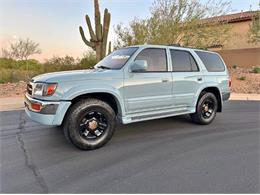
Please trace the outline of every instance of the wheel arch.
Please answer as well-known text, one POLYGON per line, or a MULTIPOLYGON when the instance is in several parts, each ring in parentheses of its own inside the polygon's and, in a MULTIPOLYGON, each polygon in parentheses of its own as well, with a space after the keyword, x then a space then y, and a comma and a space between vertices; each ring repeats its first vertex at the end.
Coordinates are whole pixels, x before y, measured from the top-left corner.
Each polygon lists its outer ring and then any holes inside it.
POLYGON ((111 106, 117 116, 123 116, 121 115, 125 112, 122 109, 122 107, 118 99, 114 94, 107 92, 90 92, 88 93, 84 93, 74 97, 70 100, 71 102, 71 104, 67 110, 65 116, 64 116, 62 124, 63 124, 64 120, 69 112, 69 111, 74 104, 79 101, 83 99, 89 98, 93 98, 98 99, 107 103, 111 106))
POLYGON ((75 97, 71 100, 72 104, 72 105, 82 99, 91 98, 93 98, 98 99, 107 103, 112 107, 116 114, 117 115, 122 115, 122 111, 120 103, 116 96, 114 94, 107 92, 89 92, 91 93, 87 93, 79 95, 75 97))
POLYGON ((222 100, 220 90, 219 91, 218 87, 214 86, 210 87, 206 87, 203 89, 201 91, 197 99, 196 106, 197 106, 199 100, 202 95, 207 92, 213 93, 217 99, 218 105, 217 112, 222 112, 222 100))

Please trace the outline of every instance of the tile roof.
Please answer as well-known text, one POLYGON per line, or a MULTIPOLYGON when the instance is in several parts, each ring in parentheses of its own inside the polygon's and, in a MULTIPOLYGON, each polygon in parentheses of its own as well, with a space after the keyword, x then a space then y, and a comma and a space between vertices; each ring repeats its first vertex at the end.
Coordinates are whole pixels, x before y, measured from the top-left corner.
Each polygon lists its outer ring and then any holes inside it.
POLYGON ((203 19, 202 21, 205 22, 212 22, 210 21, 219 22, 226 22, 230 23, 235 22, 249 20, 253 19, 251 18, 257 16, 260 12, 258 11, 245 11, 247 12, 242 12, 231 14, 219 16, 208 18, 203 19))

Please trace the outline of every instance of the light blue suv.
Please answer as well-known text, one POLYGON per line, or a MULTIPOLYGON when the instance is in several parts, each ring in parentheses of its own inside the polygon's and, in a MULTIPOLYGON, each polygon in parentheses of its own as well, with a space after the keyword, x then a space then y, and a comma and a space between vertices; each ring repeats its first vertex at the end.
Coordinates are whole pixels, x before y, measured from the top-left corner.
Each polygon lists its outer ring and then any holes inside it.
POLYGON ((31 119, 42 124, 51 125, 62 126, 66 137, 69 141, 79 148, 87 150, 99 148, 105 144, 112 138, 118 120, 124 124, 179 115, 189 114, 194 122, 204 125, 212 122, 218 112, 222 111, 223 101, 228 100, 230 95, 230 87, 231 83, 229 78, 228 71, 222 58, 216 53, 204 50, 173 46, 151 45, 140 45, 120 49, 115 51, 106 57, 96 65, 94 69, 86 70, 69 71, 45 74, 34 77, 31 82, 27 84, 27 92, 25 95, 25 111, 31 119))

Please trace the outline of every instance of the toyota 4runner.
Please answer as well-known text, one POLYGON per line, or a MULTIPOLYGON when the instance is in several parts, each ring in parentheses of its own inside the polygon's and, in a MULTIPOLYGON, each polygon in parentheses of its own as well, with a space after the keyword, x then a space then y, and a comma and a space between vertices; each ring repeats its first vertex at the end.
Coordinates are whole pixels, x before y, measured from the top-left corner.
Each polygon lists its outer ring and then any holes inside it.
POLYGON ((228 100, 230 95, 230 88, 231 82, 229 78, 228 71, 222 58, 216 53, 204 50, 189 48, 170 46, 143 45, 139 46, 133 46, 116 50, 95 65, 94 69, 59 72, 40 75, 33 78, 27 85, 27 91, 25 95, 25 110, 28 116, 33 120, 42 124, 60 126, 62 126, 65 136, 68 140, 78 148, 86 150, 99 148, 108 142, 111 138, 115 130, 118 121, 124 124, 185 114, 190 114, 192 120, 196 123, 204 125, 209 124, 214 120, 216 113, 222 111, 223 101, 228 100))

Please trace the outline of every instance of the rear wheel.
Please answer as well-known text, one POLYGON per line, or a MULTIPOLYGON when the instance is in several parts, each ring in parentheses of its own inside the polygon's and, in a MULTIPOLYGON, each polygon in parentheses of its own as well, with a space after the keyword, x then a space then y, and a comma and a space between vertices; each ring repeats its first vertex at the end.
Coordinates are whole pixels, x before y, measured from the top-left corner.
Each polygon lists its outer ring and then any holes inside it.
POLYGON ((85 99, 87 100, 82 100, 73 105, 69 112, 63 127, 64 133, 66 138, 73 144, 77 147, 84 150, 90 150, 99 148, 106 144, 112 137, 115 130, 116 124, 116 118, 114 110, 106 103, 100 100, 96 99, 85 99))
POLYGON ((192 120, 196 123, 204 125, 210 124, 214 119, 215 118, 218 106, 218 103, 216 98, 214 94, 209 92, 205 92, 207 93, 203 93, 200 97, 196 107, 196 113, 192 114, 191 115, 192 120))

